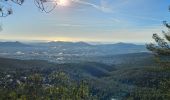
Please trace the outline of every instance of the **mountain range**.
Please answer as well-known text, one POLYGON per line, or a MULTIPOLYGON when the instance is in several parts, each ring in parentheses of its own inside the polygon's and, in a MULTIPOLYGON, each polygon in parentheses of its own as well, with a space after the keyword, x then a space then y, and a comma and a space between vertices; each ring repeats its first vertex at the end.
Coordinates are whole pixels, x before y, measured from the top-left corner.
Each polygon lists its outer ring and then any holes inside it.
POLYGON ((31 46, 17 41, 15 42, 0 42, 0 46, 1 48, 4 47, 27 47, 31 46))
POLYGON ((0 42, 0 47, 22 47, 37 46, 47 46, 51 47, 56 46, 62 47, 60 46, 65 47, 72 47, 70 46, 77 47, 98 47, 103 48, 107 47, 118 48, 145 48, 145 45, 139 45, 131 43, 125 43, 121 42, 112 44, 97 44, 93 45, 85 42, 69 42, 59 41, 55 42, 53 41, 49 42, 33 43, 24 43, 17 41, 13 42, 0 42))

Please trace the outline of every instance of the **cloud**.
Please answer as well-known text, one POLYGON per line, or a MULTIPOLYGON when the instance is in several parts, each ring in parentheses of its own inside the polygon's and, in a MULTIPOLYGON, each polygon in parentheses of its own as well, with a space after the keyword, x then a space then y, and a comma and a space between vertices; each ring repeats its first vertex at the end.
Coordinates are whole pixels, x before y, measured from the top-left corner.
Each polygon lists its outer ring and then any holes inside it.
POLYGON ((83 27, 85 25, 75 24, 56 24, 56 26, 65 27, 83 27))
POLYGON ((90 6, 103 12, 107 13, 111 13, 114 11, 112 9, 107 6, 107 2, 103 0, 101 0, 101 4, 99 5, 98 5, 88 2, 80 0, 72 0, 73 2, 82 4, 90 6))
MULTIPOLYGON (((126 16, 137 19, 146 20, 154 21, 156 22, 160 22, 160 19, 148 17, 143 16, 131 15, 123 13, 118 12, 120 10, 118 9, 125 6, 126 5, 131 4, 136 0, 114 0, 116 1, 108 0, 99 0, 100 4, 99 5, 89 2, 86 1, 88 0, 84 1, 86 0, 70 0, 73 2, 81 4, 90 6, 101 11, 105 13, 113 13, 117 11, 118 13, 119 15, 126 16)), ((112 20, 115 22, 120 22, 120 20, 115 18, 112 20)))
POLYGON ((89 2, 86 0, 87 1, 83 0, 71 0, 72 2, 81 4, 90 6, 101 11, 105 13, 113 13, 117 11, 117 9, 123 7, 125 5, 130 4, 135 0, 98 0, 99 2, 99 4, 98 5, 94 3, 89 2))

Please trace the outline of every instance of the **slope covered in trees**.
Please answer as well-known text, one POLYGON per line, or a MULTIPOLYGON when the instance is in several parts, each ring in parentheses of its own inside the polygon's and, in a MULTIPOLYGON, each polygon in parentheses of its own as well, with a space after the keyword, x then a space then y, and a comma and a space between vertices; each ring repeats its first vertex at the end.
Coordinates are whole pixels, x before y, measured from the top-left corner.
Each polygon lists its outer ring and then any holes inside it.
MULTIPOLYGON (((118 99, 127 99, 134 100, 138 99, 143 100, 149 99, 147 100, 153 99, 164 100, 169 99, 169 87, 168 83, 170 78, 169 71, 168 69, 163 67, 158 64, 154 63, 154 61, 150 62, 152 58, 148 61, 147 57, 141 58, 146 55, 142 53, 140 54, 128 54, 129 58, 129 61, 133 60, 133 56, 138 59, 137 63, 130 63, 127 61, 123 63, 119 63, 114 65, 107 65, 102 63, 90 62, 69 63, 61 64, 51 63, 46 61, 36 60, 20 60, 14 59, 0 58, 0 71, 1 77, 0 79, 1 93, 0 93, 3 98, 26 98, 29 100, 42 97, 42 99, 51 98, 64 99, 69 98, 74 100, 78 100, 81 98, 91 98, 99 100, 104 100, 113 98, 118 99), (80 91, 84 91, 83 94, 79 94, 80 91), (82 89, 81 87, 85 87, 82 89)), ((127 54, 123 55, 120 55, 122 60, 121 62, 126 58, 127 60, 127 54)))
MULTIPOLYGON (((35 61, 31 60, 20 60, 14 59, 0 58, 0 70, 1 76, 0 81, 2 88, 1 86, 1 94, 3 98, 8 98, 6 97, 13 98, 25 98, 30 99, 27 97, 33 97, 33 91, 42 91, 37 93, 36 94, 38 99, 42 94, 43 99, 44 98, 54 98, 53 95, 61 95, 58 97, 65 98, 69 98, 75 100, 76 92, 78 96, 79 94, 75 91, 80 91, 79 88, 83 85, 81 84, 85 85, 85 90, 81 90, 83 91, 87 91, 82 95, 86 95, 86 98, 94 98, 103 100, 108 99, 115 98, 120 99, 124 98, 128 95, 135 85, 136 79, 138 79, 143 76, 142 72, 144 72, 146 67, 150 67, 154 64, 149 64, 145 64, 149 66, 143 66, 145 62, 143 62, 144 58, 139 57, 138 62, 141 58, 141 63, 144 63, 142 64, 138 63, 135 65, 131 66, 131 63, 125 63, 114 65, 107 65, 102 63, 90 62, 69 63, 61 64, 50 63, 46 61, 36 60, 35 61), (63 74, 65 75, 61 77, 61 81, 67 82, 60 85, 60 81, 55 81, 59 79, 52 78, 51 80, 51 75, 54 75, 54 73, 58 75, 59 74, 63 74), (39 83, 35 83, 35 80, 31 79, 35 77, 38 78, 36 82, 41 82, 39 83), (51 89, 52 93, 50 94, 48 89, 51 89), (36 90, 31 90, 33 86, 36 90), (75 93, 73 96, 73 94, 69 94, 70 92, 75 93), (55 88, 54 84, 58 84, 55 88), (38 85, 39 84, 38 88, 34 86, 38 85), (58 88, 59 86, 59 90, 55 90, 58 88), (65 81, 65 76, 67 77, 65 81), (29 90, 29 92, 27 91, 25 90, 29 90), (6 88, 3 87, 6 86, 6 88), (62 93, 65 92, 65 94, 62 93), (137 73, 140 72, 142 73, 137 73), (14 90, 16 91, 11 91, 14 90), (56 92, 59 91, 61 92, 56 92), (44 95, 47 94, 49 95, 44 95)), ((128 55, 124 55, 125 59, 128 55)), ((123 55, 121 55, 122 57, 123 59, 123 55)))

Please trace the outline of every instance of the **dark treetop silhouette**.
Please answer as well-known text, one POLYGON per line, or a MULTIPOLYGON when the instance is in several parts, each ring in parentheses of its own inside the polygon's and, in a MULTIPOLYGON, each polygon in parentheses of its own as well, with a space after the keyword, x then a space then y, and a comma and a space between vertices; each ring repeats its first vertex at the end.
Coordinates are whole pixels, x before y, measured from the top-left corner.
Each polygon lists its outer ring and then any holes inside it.
MULTIPOLYGON (((0 0, 0 17, 5 17, 12 14, 13 12, 11 5, 15 3, 15 4, 22 5, 23 4, 25 0, 0 0)), ((48 13, 52 11, 56 6, 57 4, 58 3, 53 0, 33 0, 33 1, 38 8, 42 11, 48 13)))

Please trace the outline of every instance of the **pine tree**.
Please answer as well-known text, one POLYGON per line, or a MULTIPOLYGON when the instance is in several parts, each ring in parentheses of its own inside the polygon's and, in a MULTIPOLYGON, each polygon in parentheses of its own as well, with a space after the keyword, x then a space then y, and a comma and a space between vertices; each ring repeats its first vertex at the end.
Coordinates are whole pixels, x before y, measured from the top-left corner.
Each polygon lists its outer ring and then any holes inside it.
POLYGON ((165 66, 170 66, 170 44, 169 46, 170 42, 170 24, 165 21, 162 23, 164 24, 167 29, 168 27, 168 32, 162 31, 162 32, 164 36, 164 38, 160 37, 159 35, 155 33, 152 38, 155 40, 156 44, 151 43, 146 45, 147 49, 152 52, 155 56, 155 57, 159 63, 163 64, 165 66))

